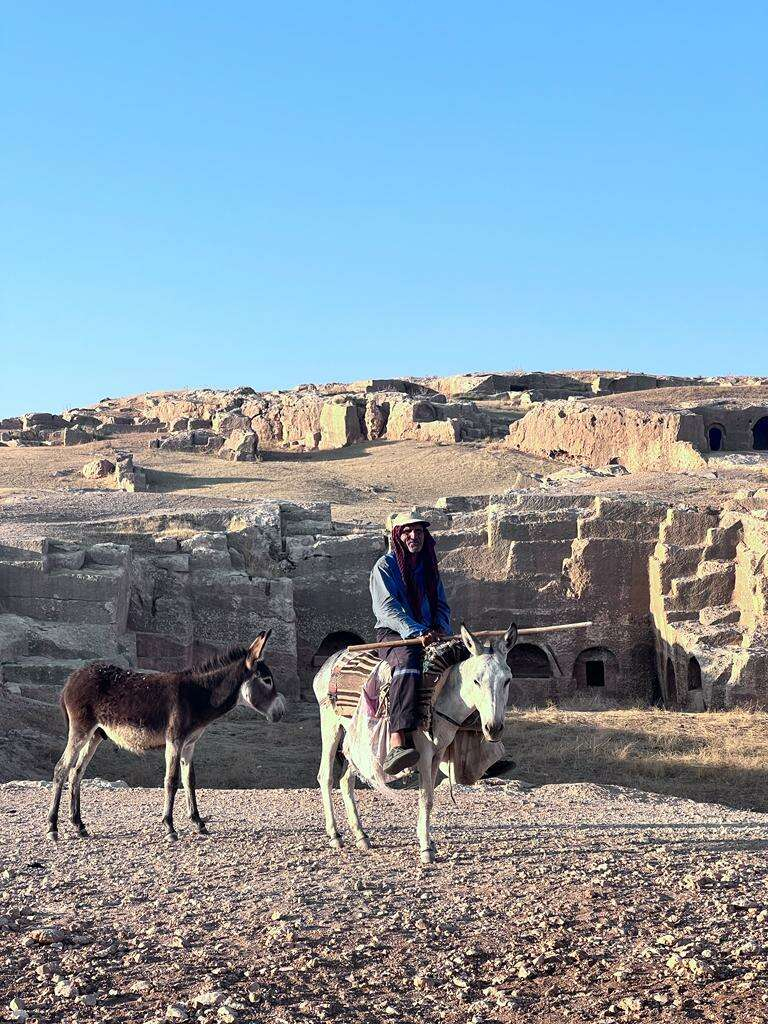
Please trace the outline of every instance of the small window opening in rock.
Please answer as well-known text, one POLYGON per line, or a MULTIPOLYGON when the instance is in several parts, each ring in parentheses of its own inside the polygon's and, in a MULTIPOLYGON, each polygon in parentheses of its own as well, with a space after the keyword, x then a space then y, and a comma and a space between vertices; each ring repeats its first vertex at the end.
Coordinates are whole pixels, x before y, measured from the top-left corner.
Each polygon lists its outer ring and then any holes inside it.
POLYGON ((710 450, 714 452, 722 450, 723 447, 724 433, 722 428, 715 425, 709 427, 708 436, 710 450))
POLYGON ((689 662, 688 669, 688 690, 702 690, 702 677, 700 665, 698 661, 695 657, 692 657, 689 662))
POLYGON ((587 687, 605 687, 605 667, 603 661, 587 661, 585 664, 585 674, 587 687))
POLYGON ((765 416, 756 422, 752 429, 753 435, 753 446, 754 450, 768 450, 768 416, 765 416))
POLYGON ((514 646, 508 655, 507 661, 514 677, 519 678, 549 678, 554 675, 548 657, 544 650, 534 644, 522 643, 514 646))
POLYGON ((318 668, 333 654, 353 644, 360 644, 365 642, 360 636, 352 632, 346 631, 339 631, 328 634, 319 646, 312 659, 311 663, 313 668, 318 668))

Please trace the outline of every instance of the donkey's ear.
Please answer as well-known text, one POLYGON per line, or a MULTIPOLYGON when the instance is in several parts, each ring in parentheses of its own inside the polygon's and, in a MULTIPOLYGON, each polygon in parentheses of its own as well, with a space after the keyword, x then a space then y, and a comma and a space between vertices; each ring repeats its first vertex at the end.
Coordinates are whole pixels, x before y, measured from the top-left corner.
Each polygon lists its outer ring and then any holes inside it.
POLYGON ((515 623, 512 623, 502 638, 497 641, 495 645, 502 657, 505 657, 509 651, 516 643, 518 635, 518 628, 515 623))
POLYGON ((460 629, 461 638, 470 655, 475 656, 479 655, 483 653, 483 644, 474 637, 466 625, 462 622, 460 629))
POLYGON ((246 658, 246 668, 250 671, 260 658, 264 648, 273 630, 270 629, 265 631, 260 632, 249 648, 246 658))

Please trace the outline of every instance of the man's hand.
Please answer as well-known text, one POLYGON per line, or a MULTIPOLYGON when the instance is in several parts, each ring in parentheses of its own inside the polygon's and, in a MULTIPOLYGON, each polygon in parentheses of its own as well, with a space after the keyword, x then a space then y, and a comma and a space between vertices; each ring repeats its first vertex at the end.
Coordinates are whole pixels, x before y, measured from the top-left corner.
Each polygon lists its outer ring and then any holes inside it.
POLYGON ((425 648, 438 641, 440 635, 437 630, 429 630, 420 637, 422 644, 425 648))

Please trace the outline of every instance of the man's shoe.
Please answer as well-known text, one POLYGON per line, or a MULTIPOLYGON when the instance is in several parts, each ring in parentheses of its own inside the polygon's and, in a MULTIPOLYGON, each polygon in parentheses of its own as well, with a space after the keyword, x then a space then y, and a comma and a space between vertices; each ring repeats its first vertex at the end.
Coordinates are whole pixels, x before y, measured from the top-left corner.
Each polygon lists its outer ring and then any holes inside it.
POLYGON ((516 763, 510 759, 506 758, 502 758, 490 766, 483 774, 482 778, 493 778, 505 775, 516 767, 516 763))
POLYGON ((386 774, 394 776, 407 769, 413 767, 418 763, 419 757, 418 753, 414 748, 404 747, 391 748, 388 753, 382 766, 383 770, 386 774))

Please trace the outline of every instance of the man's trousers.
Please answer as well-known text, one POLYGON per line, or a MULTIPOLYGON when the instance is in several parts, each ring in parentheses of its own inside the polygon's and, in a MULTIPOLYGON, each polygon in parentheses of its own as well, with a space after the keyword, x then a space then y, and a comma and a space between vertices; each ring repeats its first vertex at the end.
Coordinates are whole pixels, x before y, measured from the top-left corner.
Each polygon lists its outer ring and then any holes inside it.
MULTIPOLYGON (((392 679, 390 693, 390 728, 391 732, 402 731, 411 731, 418 728, 418 693, 421 680, 424 649, 420 644, 412 646, 389 648, 380 651, 381 657, 392 667, 392 679)), ((390 629, 380 628, 376 630, 376 641, 381 642, 388 640, 401 640, 400 635, 390 629)))

